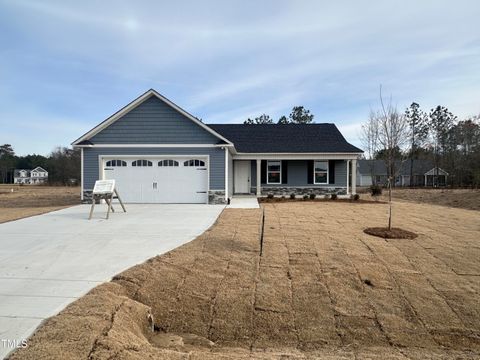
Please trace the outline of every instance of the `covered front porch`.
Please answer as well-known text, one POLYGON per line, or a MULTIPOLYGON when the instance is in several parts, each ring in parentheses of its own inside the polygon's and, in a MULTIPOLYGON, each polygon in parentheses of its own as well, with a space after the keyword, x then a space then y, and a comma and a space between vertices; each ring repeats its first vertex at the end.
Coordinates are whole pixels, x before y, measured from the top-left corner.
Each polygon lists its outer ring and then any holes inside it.
POLYGON ((297 195, 310 194, 320 195, 324 194, 351 195, 356 193, 356 176, 357 156, 349 154, 350 155, 306 156, 295 156, 291 155, 280 156, 246 157, 233 157, 233 194, 254 194, 261 197, 270 194, 279 196, 293 193, 297 195))

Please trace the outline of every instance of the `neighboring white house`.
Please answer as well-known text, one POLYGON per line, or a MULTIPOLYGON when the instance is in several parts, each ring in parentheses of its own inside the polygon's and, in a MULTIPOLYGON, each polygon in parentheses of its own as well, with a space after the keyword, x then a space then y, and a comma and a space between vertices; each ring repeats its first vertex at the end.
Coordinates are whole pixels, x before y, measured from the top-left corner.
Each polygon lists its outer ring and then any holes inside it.
POLYGON ((14 184, 22 184, 33 185, 46 183, 48 180, 48 172, 41 167, 37 167, 33 170, 19 169, 14 170, 14 184))

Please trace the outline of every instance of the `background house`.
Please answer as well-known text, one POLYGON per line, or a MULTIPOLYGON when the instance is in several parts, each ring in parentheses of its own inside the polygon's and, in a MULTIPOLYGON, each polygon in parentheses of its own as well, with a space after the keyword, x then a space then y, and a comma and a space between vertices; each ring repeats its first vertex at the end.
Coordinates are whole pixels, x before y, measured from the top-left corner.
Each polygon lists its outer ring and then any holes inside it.
POLYGON ((19 169, 14 170, 14 184, 25 184, 30 185, 43 184, 48 182, 48 172, 41 167, 37 167, 33 170, 19 169))
MULTIPOLYGON (((409 160, 403 162, 399 161, 396 164, 395 186, 410 186, 412 181, 412 186, 422 187, 425 186, 446 186, 448 175, 446 171, 440 168, 435 168, 433 162, 429 160, 417 159, 413 161, 413 176, 410 180, 411 170, 411 161, 409 160)), ((357 168, 357 186, 370 186, 373 184, 386 185, 388 181, 388 173, 384 160, 359 160, 357 168)))

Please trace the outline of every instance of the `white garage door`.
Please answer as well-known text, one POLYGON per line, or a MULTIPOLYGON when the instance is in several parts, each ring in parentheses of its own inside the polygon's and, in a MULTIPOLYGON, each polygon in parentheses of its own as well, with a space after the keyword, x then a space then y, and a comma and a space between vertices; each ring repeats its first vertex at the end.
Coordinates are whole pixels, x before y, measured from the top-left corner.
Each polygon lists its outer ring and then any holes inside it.
POLYGON ((198 157, 160 157, 156 158, 139 156, 139 157, 127 159, 122 157, 104 158, 104 179, 116 179, 116 186, 122 199, 127 203, 206 203, 208 186, 208 163, 206 158, 198 157))

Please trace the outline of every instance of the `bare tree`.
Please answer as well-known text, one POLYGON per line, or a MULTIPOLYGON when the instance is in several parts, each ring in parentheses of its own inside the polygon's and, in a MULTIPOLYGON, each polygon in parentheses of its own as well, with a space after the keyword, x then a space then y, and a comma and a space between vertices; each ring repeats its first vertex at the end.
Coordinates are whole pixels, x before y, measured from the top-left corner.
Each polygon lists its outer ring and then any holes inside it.
POLYGON ((401 166, 397 166, 398 164, 397 157, 398 153, 397 149, 402 149, 408 143, 409 139, 408 123, 404 115, 398 112, 397 108, 392 104, 391 97, 386 105, 384 102, 380 85, 380 99, 381 109, 375 113, 378 123, 378 142, 381 148, 384 149, 384 159, 387 170, 388 178, 389 204, 389 214, 388 229, 391 230, 392 226, 392 182, 401 166))

